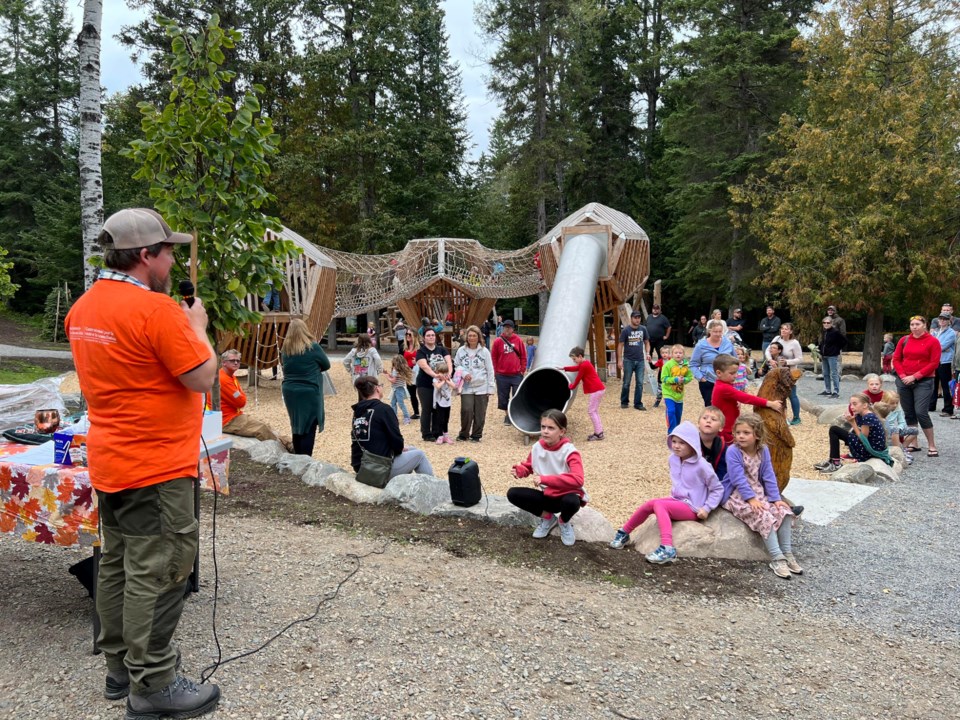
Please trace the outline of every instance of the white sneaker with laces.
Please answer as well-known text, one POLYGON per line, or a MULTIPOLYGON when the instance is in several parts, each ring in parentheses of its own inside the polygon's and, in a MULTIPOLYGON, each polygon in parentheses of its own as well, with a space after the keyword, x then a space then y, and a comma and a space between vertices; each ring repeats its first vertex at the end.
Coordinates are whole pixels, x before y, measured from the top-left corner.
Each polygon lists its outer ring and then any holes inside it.
POLYGON ((559 522, 561 540, 564 545, 569 546, 573 546, 575 542, 575 533, 571 523, 569 522, 565 523, 559 522))
POLYGON ((542 518, 539 525, 535 529, 532 536, 536 539, 542 539, 547 537, 555 526, 558 524, 558 520, 556 516, 552 516, 551 518, 542 518))

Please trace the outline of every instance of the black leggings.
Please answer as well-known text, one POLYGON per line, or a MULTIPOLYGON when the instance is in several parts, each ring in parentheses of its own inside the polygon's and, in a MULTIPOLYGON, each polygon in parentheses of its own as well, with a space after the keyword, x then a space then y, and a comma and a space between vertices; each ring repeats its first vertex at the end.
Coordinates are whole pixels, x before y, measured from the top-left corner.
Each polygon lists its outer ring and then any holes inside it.
POLYGON ((292 434, 292 440, 294 454, 312 456, 318 423, 314 422, 307 434, 292 434))
POLYGON ((507 498, 510 503, 538 517, 542 516, 544 512, 559 513, 562 521, 566 524, 581 508, 581 498, 575 493, 571 493, 558 497, 547 497, 542 490, 525 487, 513 487, 508 489, 507 498))
POLYGON ((849 445, 849 441, 851 432, 843 428, 836 426, 829 426, 830 459, 840 459, 840 442, 849 445))
POLYGON ((416 386, 412 384, 407 384, 407 388, 411 403, 414 415, 420 415, 420 406, 416 386))

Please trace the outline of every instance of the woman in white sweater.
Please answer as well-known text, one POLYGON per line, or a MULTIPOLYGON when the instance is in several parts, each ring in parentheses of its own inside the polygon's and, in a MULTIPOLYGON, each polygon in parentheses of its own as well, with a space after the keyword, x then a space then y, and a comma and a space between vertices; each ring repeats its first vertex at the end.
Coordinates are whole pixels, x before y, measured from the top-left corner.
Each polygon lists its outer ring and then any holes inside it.
MULTIPOLYGON (((803 352, 802 347, 794 335, 792 323, 783 323, 780 328, 780 335, 773 340, 781 345, 783 350, 779 359, 785 362, 790 369, 797 369, 803 358, 803 352)), ((800 404, 795 384, 791 390, 790 403, 793 416, 789 424, 794 425, 800 424, 800 404)), ((771 359, 768 347, 764 354, 767 360, 771 359)))
POLYGON ((454 359, 454 367, 455 379, 459 377, 461 401, 461 425, 457 439, 461 441, 471 440, 477 443, 481 440, 485 423, 485 417, 490 395, 496 392, 493 364, 490 352, 483 344, 481 330, 476 326, 469 326, 465 332, 465 343, 458 350, 454 359))

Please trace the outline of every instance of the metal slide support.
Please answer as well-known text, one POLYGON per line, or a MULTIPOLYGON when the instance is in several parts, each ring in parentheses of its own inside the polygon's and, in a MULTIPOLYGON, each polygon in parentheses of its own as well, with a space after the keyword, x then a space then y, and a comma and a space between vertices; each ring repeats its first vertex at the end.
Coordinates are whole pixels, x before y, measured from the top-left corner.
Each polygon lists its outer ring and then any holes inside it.
POLYGON ((593 314, 593 307, 598 279, 607 274, 608 237, 605 233, 575 235, 565 240, 541 332, 533 366, 524 378, 509 404, 507 415, 514 427, 529 435, 540 435, 540 414, 548 409, 566 410, 572 402, 574 394, 569 388, 570 377, 559 368, 570 364, 569 353, 574 346, 585 346, 593 314))

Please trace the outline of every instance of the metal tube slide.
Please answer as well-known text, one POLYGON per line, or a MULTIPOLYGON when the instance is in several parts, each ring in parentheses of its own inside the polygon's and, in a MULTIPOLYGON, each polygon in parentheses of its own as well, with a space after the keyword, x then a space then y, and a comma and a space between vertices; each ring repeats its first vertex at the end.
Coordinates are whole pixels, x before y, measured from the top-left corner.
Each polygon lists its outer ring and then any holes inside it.
POLYGON ((607 270, 607 236, 603 234, 585 234, 572 237, 565 241, 540 336, 534 364, 523 380, 509 403, 507 415, 514 427, 529 435, 540 435, 540 415, 547 409, 567 410, 575 394, 568 389, 570 380, 567 374, 558 368, 570 364, 569 353, 574 346, 585 346, 590 326, 597 281, 607 270))

